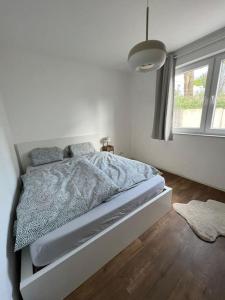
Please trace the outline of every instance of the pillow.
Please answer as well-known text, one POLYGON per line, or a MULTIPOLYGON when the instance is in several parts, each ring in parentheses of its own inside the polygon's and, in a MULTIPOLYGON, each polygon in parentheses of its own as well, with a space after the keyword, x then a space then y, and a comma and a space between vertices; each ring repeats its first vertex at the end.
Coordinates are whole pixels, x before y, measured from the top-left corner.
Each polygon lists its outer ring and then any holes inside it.
POLYGON ((78 156, 87 154, 96 152, 96 151, 92 143, 90 142, 84 142, 86 143, 74 144, 69 146, 71 155, 74 156, 78 156))
POLYGON ((45 164, 57 161, 59 161, 63 160, 64 155, 63 154, 63 150, 57 147, 50 147, 48 148, 37 148, 33 149, 30 153, 31 162, 32 166, 36 166, 45 164))

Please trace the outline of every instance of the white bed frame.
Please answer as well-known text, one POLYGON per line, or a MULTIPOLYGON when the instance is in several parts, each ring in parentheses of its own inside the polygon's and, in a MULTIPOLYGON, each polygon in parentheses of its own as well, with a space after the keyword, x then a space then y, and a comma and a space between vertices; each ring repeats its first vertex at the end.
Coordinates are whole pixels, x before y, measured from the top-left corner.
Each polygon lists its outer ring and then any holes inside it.
POLYGON ((15 148, 20 167, 22 174, 26 171, 27 166, 31 164, 30 160, 29 153, 32 149, 40 147, 50 147, 57 146, 63 149, 68 146, 68 145, 81 143, 89 141, 93 143, 93 144, 98 150, 100 147, 100 138, 98 134, 92 134, 88 135, 71 137, 67 137, 48 140, 35 141, 31 141, 20 143, 15 145, 15 148))
MULTIPOLYGON (((121 219, 98 234, 86 242, 37 272, 33 274, 33 267, 28 247, 22 250, 21 267, 21 275, 20 290, 24 300, 62 300, 102 267, 115 256, 143 233, 171 209, 172 188, 165 187, 164 191, 155 197, 151 199, 121 219)), ((32 148, 37 147, 57 145, 58 146, 66 146, 72 143, 77 143, 87 141, 92 141, 96 146, 96 135, 80 137, 62 139, 40 142, 30 142, 17 145, 17 153, 20 159, 21 165, 23 169, 27 166, 27 154, 32 148)))

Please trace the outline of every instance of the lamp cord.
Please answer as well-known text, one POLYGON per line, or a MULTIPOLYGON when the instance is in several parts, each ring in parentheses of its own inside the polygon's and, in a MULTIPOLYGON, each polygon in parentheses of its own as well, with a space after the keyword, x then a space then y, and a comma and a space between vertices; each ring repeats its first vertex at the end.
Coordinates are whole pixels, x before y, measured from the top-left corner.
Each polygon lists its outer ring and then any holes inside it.
POLYGON ((146 16, 146 42, 148 39, 148 29, 149 25, 148 27, 149 21, 149 0, 147 0, 146 16))

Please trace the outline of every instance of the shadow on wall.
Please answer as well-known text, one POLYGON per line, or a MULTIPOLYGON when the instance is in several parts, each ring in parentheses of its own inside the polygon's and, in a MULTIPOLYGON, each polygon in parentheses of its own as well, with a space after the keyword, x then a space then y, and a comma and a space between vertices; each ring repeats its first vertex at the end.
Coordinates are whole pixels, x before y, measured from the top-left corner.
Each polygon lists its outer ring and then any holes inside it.
POLYGON ((124 155, 129 156, 130 154, 130 135, 129 112, 129 108, 125 102, 121 101, 121 96, 116 95, 110 98, 105 97, 99 98, 97 103, 98 111, 97 109, 98 117, 97 132, 103 137, 108 136, 111 138, 111 142, 115 148, 115 154, 123 153, 124 155))
POLYGON ((18 165, 12 141, 10 128, 7 117, 1 97, 0 98, 0 192, 1 196, 0 203, 0 227, 1 232, 0 259, 0 263, 2 272, 0 280, 0 289, 1 299, 21 299, 19 292, 19 259, 18 255, 14 253, 14 247, 13 226, 15 214, 15 209, 18 202, 18 198, 20 187, 20 183, 18 182, 19 172, 18 165))
POLYGON ((10 279, 13 288, 12 293, 12 298, 18 300, 16 299, 22 300, 19 289, 20 277, 20 269, 21 253, 20 251, 15 253, 14 250, 14 246, 15 242, 14 237, 14 222, 16 215, 16 207, 18 203, 19 194, 21 189, 21 183, 19 178, 18 180, 17 186, 13 199, 13 203, 12 208, 10 214, 10 220, 8 228, 7 240, 6 251, 7 251, 8 269, 9 281, 10 279))

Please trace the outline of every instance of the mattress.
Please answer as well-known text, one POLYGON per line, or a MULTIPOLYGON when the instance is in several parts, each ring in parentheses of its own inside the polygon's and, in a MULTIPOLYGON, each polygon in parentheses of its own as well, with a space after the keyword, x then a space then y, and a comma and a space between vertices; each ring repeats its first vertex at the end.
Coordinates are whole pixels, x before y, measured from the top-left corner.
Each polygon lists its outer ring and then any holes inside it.
POLYGON ((78 217, 66 224, 40 238, 30 245, 30 252, 32 261, 34 266, 39 267, 47 265, 51 263, 57 259, 85 242, 97 234, 125 216, 160 193, 163 189, 165 184, 164 178, 159 175, 157 175, 152 178, 143 182, 128 190, 120 193, 112 197, 109 201, 105 202, 86 213, 78 217))

